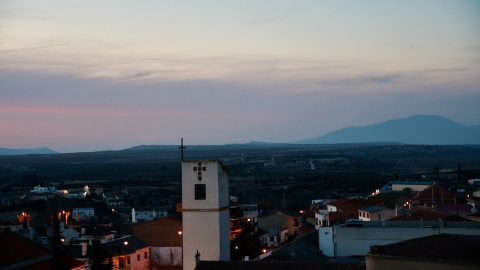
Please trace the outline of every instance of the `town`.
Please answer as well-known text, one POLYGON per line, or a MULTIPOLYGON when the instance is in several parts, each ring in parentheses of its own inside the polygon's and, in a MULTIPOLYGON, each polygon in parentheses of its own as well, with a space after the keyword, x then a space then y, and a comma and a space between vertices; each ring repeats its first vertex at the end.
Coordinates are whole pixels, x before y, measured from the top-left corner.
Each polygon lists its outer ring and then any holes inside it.
POLYGON ((57 155, 2 156, 0 203, 1 207, 0 222, 3 260, 0 265, 2 269, 302 269, 402 269, 409 266, 418 269, 477 269, 480 262, 477 255, 480 236, 480 179, 479 148, 474 146, 346 145, 315 146, 309 145, 256 145, 212 147, 189 146, 184 150, 177 147, 141 147, 127 151, 57 155))

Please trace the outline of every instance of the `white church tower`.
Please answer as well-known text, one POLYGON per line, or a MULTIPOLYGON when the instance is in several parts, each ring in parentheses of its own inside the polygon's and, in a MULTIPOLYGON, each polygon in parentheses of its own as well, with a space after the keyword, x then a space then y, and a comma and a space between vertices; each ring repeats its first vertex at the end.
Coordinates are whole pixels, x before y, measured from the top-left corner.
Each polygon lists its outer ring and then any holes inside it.
POLYGON ((227 169, 217 160, 185 161, 182 161, 182 198, 183 228, 183 270, 193 270, 196 265, 196 258, 197 250, 200 255, 200 260, 226 261, 230 260, 229 223, 229 195, 227 169))

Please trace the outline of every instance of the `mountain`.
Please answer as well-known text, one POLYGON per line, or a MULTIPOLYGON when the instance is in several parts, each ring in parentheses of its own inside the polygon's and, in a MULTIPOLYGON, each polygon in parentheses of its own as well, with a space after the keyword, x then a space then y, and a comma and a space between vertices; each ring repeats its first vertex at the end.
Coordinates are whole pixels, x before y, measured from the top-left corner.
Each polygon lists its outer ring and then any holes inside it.
POLYGON ((58 153, 48 148, 42 147, 44 148, 30 149, 16 149, 0 148, 0 155, 19 155, 38 154, 53 154, 58 153))
POLYGON ((322 136, 312 139, 303 140, 295 143, 310 144, 356 143, 373 142, 392 142, 412 144, 447 145, 458 144, 480 144, 480 131, 478 126, 469 127, 437 115, 417 115, 406 118, 391 120, 368 126, 354 127, 349 127, 334 131, 322 136))

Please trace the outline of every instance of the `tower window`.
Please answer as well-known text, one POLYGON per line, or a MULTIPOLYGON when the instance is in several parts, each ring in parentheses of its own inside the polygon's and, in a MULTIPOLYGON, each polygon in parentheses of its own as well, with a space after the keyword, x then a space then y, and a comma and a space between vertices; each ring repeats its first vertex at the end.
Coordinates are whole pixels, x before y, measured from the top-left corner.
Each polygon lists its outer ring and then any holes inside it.
POLYGON ((195 184, 195 200, 205 200, 206 198, 206 185, 204 184, 195 184))

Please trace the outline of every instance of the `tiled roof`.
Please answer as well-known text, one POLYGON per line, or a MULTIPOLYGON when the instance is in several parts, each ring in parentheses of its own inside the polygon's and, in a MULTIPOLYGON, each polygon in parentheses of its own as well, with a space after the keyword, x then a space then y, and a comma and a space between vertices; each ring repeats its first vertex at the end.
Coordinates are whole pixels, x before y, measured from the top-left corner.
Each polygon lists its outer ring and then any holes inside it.
MULTIPOLYGON (((132 254, 141 249, 150 247, 150 245, 136 238, 131 236, 126 236, 128 237, 119 238, 109 242, 102 244, 107 250, 109 254, 113 256, 124 255, 132 254), (129 243, 126 246, 124 243, 125 241, 129 243)), ((72 245, 69 250, 69 256, 76 258, 86 258, 87 256, 82 255, 82 244, 78 245, 72 245)), ((88 245, 87 248, 88 251, 90 251, 95 247, 92 245, 88 245)))
POLYGON ((42 260, 49 260, 50 258, 51 251, 43 246, 32 241, 28 239, 14 233, 7 229, 0 234, 0 253, 3 259, 0 260, 0 267, 7 266, 26 261, 34 260, 39 261, 39 258, 45 258, 42 260))
POLYGON ((431 185, 432 183, 432 181, 391 181, 392 184, 403 185, 431 185))
POLYGON ((271 255, 262 259, 265 261, 292 261, 325 262, 327 261, 328 257, 323 254, 319 249, 319 244, 318 231, 312 231, 314 232, 307 233, 297 237, 294 241, 276 250, 272 251, 271 255))
POLYGON ((452 200, 455 196, 455 194, 436 182, 435 182, 417 194, 413 197, 416 200, 432 200, 432 198, 437 201, 448 200, 452 200))
POLYGON ((373 207, 363 208, 365 209, 360 209, 360 211, 369 212, 374 212, 379 211, 385 209, 385 207, 377 206, 371 206, 373 207))
POLYGON ((272 229, 283 230, 288 229, 293 227, 293 220, 295 217, 291 215, 279 211, 274 214, 266 216, 259 216, 258 219, 258 227, 263 229, 265 230, 272 229))
POLYGON ((441 234, 440 235, 436 235, 413 239, 393 244, 380 246, 372 246, 370 254, 382 255, 398 257, 403 257, 421 259, 431 259, 447 261, 468 262, 475 262, 480 263, 480 257, 478 251, 480 240, 480 236, 476 235, 441 234))
POLYGON ((177 233, 182 230, 182 214, 177 214, 177 215, 161 218, 146 222, 130 225, 132 232, 133 236, 147 243, 153 247, 171 247, 169 246, 179 247, 183 246, 183 241, 182 236, 177 233))
POLYGON ((403 214, 396 217, 389 219, 395 221, 419 221, 421 218, 425 221, 436 221, 440 218, 446 221, 468 221, 468 219, 463 218, 456 215, 452 215, 447 213, 443 213, 429 208, 418 207, 410 210, 403 214))
MULTIPOLYGON (((0 269, 19 269, 23 270, 50 269, 51 255, 51 250, 29 239, 12 232, 7 229, 0 233, 0 253, 2 258, 0 261, 0 269)), ((63 257, 62 260, 65 265, 70 269, 78 268, 84 265, 84 263, 73 258, 63 257)))
POLYGON ((365 270, 365 263, 339 263, 317 262, 289 262, 267 261, 200 261, 195 270, 365 270))

